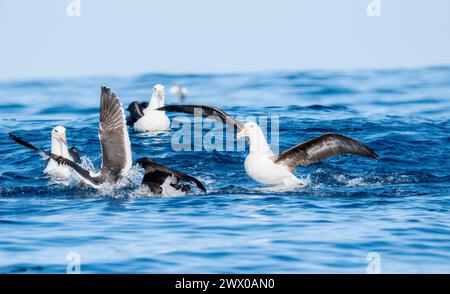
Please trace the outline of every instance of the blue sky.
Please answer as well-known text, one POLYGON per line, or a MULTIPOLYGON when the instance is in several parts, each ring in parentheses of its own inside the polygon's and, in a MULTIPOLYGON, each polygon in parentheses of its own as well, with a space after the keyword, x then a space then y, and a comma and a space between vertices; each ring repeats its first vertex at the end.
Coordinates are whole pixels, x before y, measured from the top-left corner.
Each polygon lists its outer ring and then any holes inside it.
POLYGON ((381 0, 381 17, 369 17, 365 11, 370 0, 271 0, 166 0, 162 1, 132 0, 81 0, 81 17, 67 17, 66 7, 73 0, 0 0, 0 80, 28 78, 84 76, 88 75, 130 75, 148 72, 198 73, 211 72, 246 72, 280 70, 384 68, 450 64, 450 0, 423 1, 419 0, 381 0))

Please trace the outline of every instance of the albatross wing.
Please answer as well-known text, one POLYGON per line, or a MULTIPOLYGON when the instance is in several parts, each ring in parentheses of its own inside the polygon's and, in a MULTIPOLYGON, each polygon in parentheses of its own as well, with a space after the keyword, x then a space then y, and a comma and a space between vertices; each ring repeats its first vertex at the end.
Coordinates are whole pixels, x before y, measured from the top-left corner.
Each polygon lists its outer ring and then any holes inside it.
POLYGON ((49 152, 46 151, 40 148, 35 146, 21 138, 11 133, 8 133, 9 137, 17 143, 21 145, 36 151, 42 154, 48 155, 49 152))
POLYGON ((125 122, 125 117, 123 109, 115 93, 108 88, 102 87, 101 91, 99 135, 102 151, 102 160, 101 177, 103 181, 110 181, 115 182, 126 172, 131 168, 131 147, 128 133, 125 122))
POLYGON ((73 159, 74 162, 80 164, 81 162, 81 158, 79 150, 75 147, 72 147, 68 149, 70 155, 73 159))
MULTIPOLYGON (((188 181, 195 183, 197 187, 206 193, 207 192, 205 187, 204 186, 200 181, 195 178, 184 173, 167 167, 163 165, 157 163, 152 160, 144 160, 146 161, 141 161, 141 165, 142 164, 144 168, 146 168, 150 167, 151 169, 165 173, 169 175, 173 175, 178 178, 183 180, 188 181)), ((143 158, 146 159, 148 158, 143 158)))
POLYGON ((210 117, 210 116, 219 118, 223 122, 233 127, 236 127, 239 131, 243 129, 243 123, 234 119, 228 114, 220 109, 213 107, 201 105, 168 105, 156 109, 159 110, 164 110, 170 112, 180 112, 190 114, 197 114, 196 110, 200 112, 203 117, 210 117))
POLYGON ((140 103, 136 101, 134 101, 129 105, 127 109, 130 114, 130 115, 127 119, 127 125, 132 126, 141 118, 144 116, 144 109, 148 107, 148 103, 146 102, 140 103))
POLYGON ((59 164, 66 165, 72 168, 73 169, 84 178, 89 181, 95 185, 99 185, 98 179, 91 176, 89 171, 88 171, 84 169, 76 163, 72 161, 61 156, 56 155, 48 151, 46 151, 40 148, 35 146, 21 138, 11 133, 9 133, 10 138, 14 140, 16 142, 26 147, 36 151, 44 155, 45 155, 54 160, 59 164))
POLYGON ((337 156, 343 154, 352 154, 375 159, 379 158, 377 154, 368 147, 351 138, 336 134, 326 134, 321 136, 297 145, 278 155, 274 162, 283 164, 287 166, 293 171, 298 165, 307 166, 333 156, 337 156))
POLYGON ((61 156, 58 156, 54 154, 48 152, 48 156, 54 160, 59 164, 64 165, 66 165, 70 167, 74 170, 82 177, 86 180, 90 181, 93 185, 97 185, 101 184, 100 178, 98 177, 92 177, 89 171, 87 170, 86 170, 76 163, 68 159, 61 156))

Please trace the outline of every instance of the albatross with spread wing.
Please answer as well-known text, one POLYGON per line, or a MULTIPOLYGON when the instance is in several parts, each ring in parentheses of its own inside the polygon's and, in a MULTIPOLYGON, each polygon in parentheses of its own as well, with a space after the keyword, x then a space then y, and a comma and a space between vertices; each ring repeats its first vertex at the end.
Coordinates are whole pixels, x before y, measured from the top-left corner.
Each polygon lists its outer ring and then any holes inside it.
POLYGON ((136 131, 141 132, 148 132, 155 133, 168 130, 170 126, 170 121, 164 111, 160 111, 156 110, 156 108, 164 106, 165 96, 164 88, 161 84, 156 84, 153 89, 153 93, 151 97, 150 103, 144 102, 140 103, 136 101, 130 104, 127 109, 130 114, 127 120, 127 124, 133 127, 136 131))
POLYGON ((132 163, 131 147, 128 132, 126 126, 124 111, 115 93, 108 88, 102 86, 101 91, 100 106, 99 129, 99 136, 102 153, 102 162, 101 169, 98 173, 93 174, 76 163, 62 156, 58 156, 51 153, 43 152, 48 156, 60 164, 67 165, 76 171, 83 179, 86 183, 94 187, 97 187, 105 183, 114 184, 123 178, 130 171, 132 163))
POLYGON ((244 137, 249 137, 249 147, 250 151, 245 160, 244 166, 247 173, 251 178, 258 182, 263 184, 292 186, 300 184, 301 180, 292 173, 298 165, 305 166, 324 160, 330 157, 345 154, 352 154, 375 159, 379 158, 377 154, 368 147, 351 138, 338 134, 326 134, 297 145, 280 154, 274 154, 270 148, 262 131, 258 124, 254 122, 248 122, 244 124, 234 119, 229 115, 220 109, 208 106, 198 105, 170 105, 158 108, 158 110, 164 110, 170 112, 180 112, 190 114, 194 114, 201 113, 204 117, 212 116, 217 118, 229 125, 238 129, 237 139, 244 137))
MULTIPOLYGON (((66 136, 66 129, 61 126, 57 126, 52 129, 51 134, 51 148, 50 152, 56 155, 62 156, 71 160, 77 163, 81 163, 81 159, 80 154, 77 148, 75 147, 68 148, 66 136)), ((50 158, 43 172, 50 175, 52 179, 57 180, 67 180, 70 176, 70 170, 67 166, 59 164, 54 160, 50 158)), ((24 146, 33 150, 37 151, 41 150, 25 140, 11 133, 9 133, 10 138, 20 145, 24 146)))

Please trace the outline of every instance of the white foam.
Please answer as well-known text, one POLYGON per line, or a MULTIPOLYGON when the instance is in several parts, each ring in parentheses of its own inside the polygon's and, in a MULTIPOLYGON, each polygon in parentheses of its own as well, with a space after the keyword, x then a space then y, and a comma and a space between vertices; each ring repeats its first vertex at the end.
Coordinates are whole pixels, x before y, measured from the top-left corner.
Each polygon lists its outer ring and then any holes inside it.
POLYGON ((151 192, 150 188, 144 185, 140 186, 135 190, 131 192, 128 196, 133 197, 151 197, 164 198, 177 197, 184 196, 187 194, 186 193, 182 191, 177 189, 170 185, 173 179, 173 177, 168 177, 161 186, 163 191, 161 195, 156 195, 151 192))

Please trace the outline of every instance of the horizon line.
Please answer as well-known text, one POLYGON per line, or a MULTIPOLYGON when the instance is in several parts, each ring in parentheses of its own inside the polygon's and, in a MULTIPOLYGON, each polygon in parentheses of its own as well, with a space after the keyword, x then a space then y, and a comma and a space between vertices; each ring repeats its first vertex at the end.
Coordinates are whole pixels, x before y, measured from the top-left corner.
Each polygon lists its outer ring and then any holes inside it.
POLYGON ((205 76, 209 75, 218 76, 247 75, 263 74, 284 73, 317 72, 353 72, 376 71, 388 71, 411 70, 417 70, 450 68, 450 63, 443 63, 441 64, 415 65, 405 66, 398 66, 386 67, 382 66, 378 67, 366 67, 344 68, 335 68, 331 67, 327 68, 318 67, 310 68, 288 69, 258 70, 246 70, 224 71, 215 70, 205 71, 158 71, 152 70, 144 72, 128 73, 120 74, 116 73, 110 74, 89 74, 83 75, 79 74, 73 75, 53 76, 33 77, 35 76, 24 77, 1 78, 0 83, 45 80, 50 81, 72 79, 95 78, 102 78, 106 77, 111 78, 136 78, 148 75, 175 76, 205 76))

